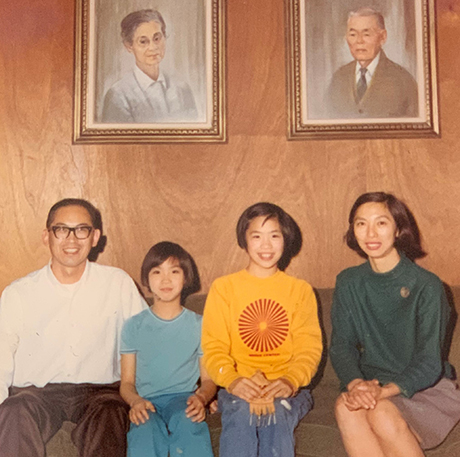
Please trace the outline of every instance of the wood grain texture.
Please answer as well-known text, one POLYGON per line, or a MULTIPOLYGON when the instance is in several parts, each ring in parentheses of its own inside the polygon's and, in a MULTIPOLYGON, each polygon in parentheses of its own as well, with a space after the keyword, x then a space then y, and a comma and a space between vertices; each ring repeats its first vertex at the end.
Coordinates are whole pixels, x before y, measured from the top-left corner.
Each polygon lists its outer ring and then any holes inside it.
POLYGON ((69 196, 87 198, 101 209, 109 244, 99 261, 124 268, 137 280, 143 256, 151 245, 162 240, 177 241, 193 254, 201 271, 204 292, 215 278, 244 267, 246 258, 236 245, 235 227, 238 217, 247 206, 259 200, 271 201, 283 207, 299 222, 304 236, 304 247, 290 267, 290 272, 307 280, 317 287, 332 287, 339 271, 361 260, 342 243, 349 210, 357 195, 370 190, 391 191, 405 200, 416 215, 429 256, 421 263, 450 284, 460 284, 460 245, 457 240, 460 223, 460 128, 460 55, 456 46, 460 38, 460 7, 457 1, 437 1, 439 83, 441 108, 442 138, 425 140, 367 140, 286 142, 286 131, 284 6, 280 0, 260 0, 228 2, 228 59, 227 86, 229 142, 222 145, 115 145, 75 146, 71 144, 72 114, 74 0, 49 0, 16 2, 3 0, 0 18, 0 227, 2 235, 0 250, 0 291, 12 281, 45 264, 49 254, 40 241, 48 208, 57 200, 69 196))

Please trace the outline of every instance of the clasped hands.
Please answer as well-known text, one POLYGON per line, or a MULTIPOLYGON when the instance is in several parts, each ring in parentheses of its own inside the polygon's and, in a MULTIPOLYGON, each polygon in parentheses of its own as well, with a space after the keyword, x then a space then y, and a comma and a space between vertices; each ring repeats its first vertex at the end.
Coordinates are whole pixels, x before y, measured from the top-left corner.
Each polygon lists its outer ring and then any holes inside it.
MULTIPOLYGON (((261 382, 260 376, 256 373, 252 378, 240 377, 233 381, 229 387, 227 388, 228 392, 250 403, 252 401, 259 399, 273 400, 275 398, 284 397, 284 398, 292 396, 295 392, 295 390, 291 383, 286 379, 282 377, 274 380, 268 380, 264 377, 265 382, 261 382)), ((262 372, 258 372, 263 376, 262 372)))
POLYGON ((361 409, 370 410, 374 409, 380 399, 384 398, 385 387, 381 387, 379 381, 375 379, 367 381, 362 379, 355 379, 347 385, 347 392, 342 393, 341 395, 345 405, 350 411, 356 411, 361 409))

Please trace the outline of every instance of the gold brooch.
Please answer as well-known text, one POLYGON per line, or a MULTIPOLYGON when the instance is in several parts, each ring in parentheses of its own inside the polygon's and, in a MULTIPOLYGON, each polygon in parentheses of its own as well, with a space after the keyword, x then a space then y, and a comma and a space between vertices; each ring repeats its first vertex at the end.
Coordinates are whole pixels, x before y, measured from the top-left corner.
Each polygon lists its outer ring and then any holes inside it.
POLYGON ((410 290, 406 287, 402 287, 400 291, 400 293, 403 298, 407 298, 410 294, 410 290))

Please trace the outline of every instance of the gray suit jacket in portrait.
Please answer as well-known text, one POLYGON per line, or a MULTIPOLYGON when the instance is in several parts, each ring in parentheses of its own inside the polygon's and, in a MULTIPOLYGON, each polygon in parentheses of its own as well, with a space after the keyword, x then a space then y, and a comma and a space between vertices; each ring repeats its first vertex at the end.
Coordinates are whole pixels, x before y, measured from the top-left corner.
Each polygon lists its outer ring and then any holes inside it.
POLYGON ((336 119, 385 118, 418 117, 418 91, 416 81, 408 71, 386 57, 385 53, 381 50, 380 59, 370 83, 361 101, 357 102, 356 87, 356 60, 342 67, 334 73, 328 92, 326 104, 328 117, 336 119))
POLYGON ((153 83, 151 87, 143 88, 137 79, 134 71, 131 71, 118 81, 107 91, 104 100, 101 122, 106 123, 150 123, 173 122, 190 122, 197 121, 197 110, 192 90, 188 84, 174 79, 166 73, 162 73, 163 77, 161 81, 153 83))

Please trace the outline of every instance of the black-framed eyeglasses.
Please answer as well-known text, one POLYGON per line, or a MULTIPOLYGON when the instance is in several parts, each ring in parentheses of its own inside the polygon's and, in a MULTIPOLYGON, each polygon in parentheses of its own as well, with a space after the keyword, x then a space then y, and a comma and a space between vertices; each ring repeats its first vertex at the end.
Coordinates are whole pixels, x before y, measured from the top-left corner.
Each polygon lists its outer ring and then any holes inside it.
POLYGON ((93 230, 93 226, 83 225, 78 226, 74 227, 71 227, 63 225, 52 226, 48 231, 52 231, 54 235, 57 239, 67 239, 72 231, 78 240, 83 240, 88 238, 93 230))

